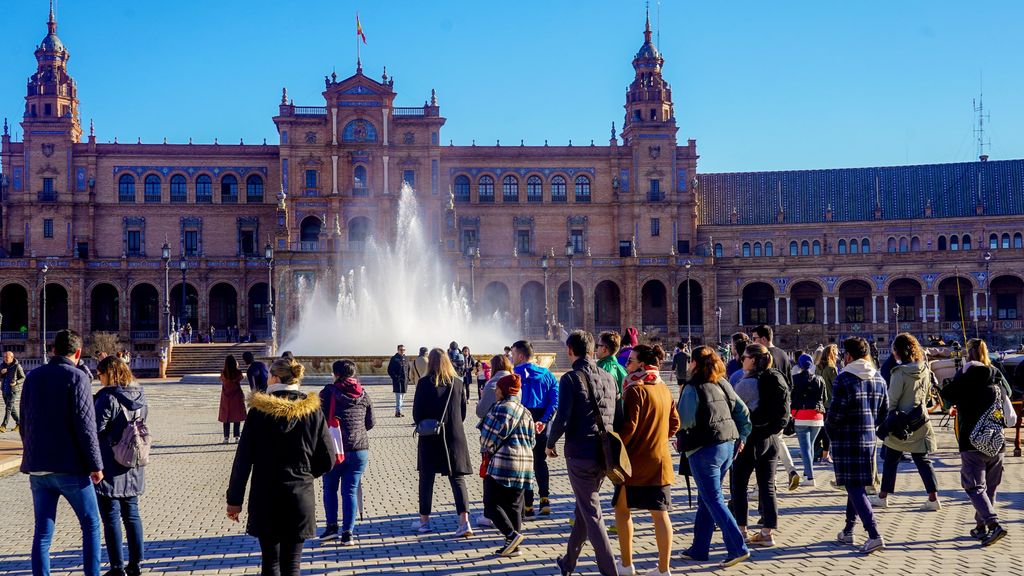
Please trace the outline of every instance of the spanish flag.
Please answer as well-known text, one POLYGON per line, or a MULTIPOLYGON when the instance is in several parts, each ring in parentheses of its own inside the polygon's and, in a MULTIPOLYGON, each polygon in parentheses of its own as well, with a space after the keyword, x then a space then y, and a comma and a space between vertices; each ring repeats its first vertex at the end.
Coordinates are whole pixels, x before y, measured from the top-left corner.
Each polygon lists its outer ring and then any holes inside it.
POLYGON ((366 37, 362 29, 358 13, 356 15, 356 28, 357 36, 361 38, 363 43, 366 44, 366 37))

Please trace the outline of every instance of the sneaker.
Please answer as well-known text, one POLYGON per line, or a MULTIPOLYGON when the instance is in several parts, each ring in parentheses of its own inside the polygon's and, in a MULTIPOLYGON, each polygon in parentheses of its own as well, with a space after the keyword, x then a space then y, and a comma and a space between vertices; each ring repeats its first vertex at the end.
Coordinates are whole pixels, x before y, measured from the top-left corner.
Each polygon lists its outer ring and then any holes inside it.
POLYGON ((616 572, 618 576, 636 576, 636 571, 635 566, 633 565, 627 567, 622 565, 620 560, 616 565, 616 572))
POLYGON ((970 535, 976 539, 983 540, 987 533, 987 529, 986 525, 982 524, 978 524, 976 527, 970 530, 970 535))
POLYGON ((751 553, 747 552, 741 555, 727 558, 719 563, 719 567, 722 568, 730 567, 749 559, 751 553))
POLYGON ((474 521, 478 526, 493 527, 493 522, 482 514, 478 514, 475 518, 474 521))
POLYGON ((556 559, 556 566, 558 567, 560 576, 571 576, 572 571, 564 569, 563 562, 563 556, 558 556, 556 559))
POLYGON ((997 542, 1007 535, 1007 531, 999 524, 990 529, 985 536, 981 538, 981 545, 987 547, 997 542))
POLYGON ((12 430, 14 432, 18 432, 20 429, 20 424, 16 424, 12 430))
POLYGON ((872 495, 868 498, 873 508, 882 509, 886 509, 889 505, 889 501, 890 497, 882 498, 876 495, 872 495))
POLYGON ((498 554, 499 556, 508 557, 510 556, 512 552, 517 551, 519 546, 525 537, 520 532, 513 532, 506 540, 504 547, 500 548, 498 554))
POLYGON ((495 555, 506 557, 518 557, 522 555, 522 551, 518 548, 516 548, 506 553, 503 553, 506 547, 502 547, 495 550, 495 555))
POLYGON ((695 555, 690 548, 688 548, 679 553, 680 559, 685 561, 698 562, 705 562, 709 559, 706 557, 699 557, 695 555))
POLYGON ((338 538, 339 533, 337 524, 328 524, 323 532, 320 534, 319 538, 320 542, 332 540, 338 538))
POLYGON ((229 437, 225 436, 223 439, 223 444, 227 445, 228 443, 229 445, 230 441, 229 437))
POLYGON ((429 521, 414 520, 411 525, 411 528, 417 532, 422 534, 424 533, 428 533, 432 531, 429 521))
POLYGON ((355 544, 355 540, 353 535, 350 531, 346 531, 341 533, 340 540, 340 544, 344 546, 351 546, 355 544))
POLYGON ((747 539, 747 543, 749 546, 762 547, 774 547, 775 545, 773 534, 766 535, 761 531, 755 531, 750 534, 747 539))
POLYGON ((5 433, 7 432, 7 428, 4 426, 0 426, 0 433, 5 433))
POLYGON ((839 543, 851 545, 855 545, 855 540, 853 531, 843 531, 839 532, 836 539, 839 543))
POLYGON ((237 444, 238 444, 240 440, 240 436, 235 436, 234 439, 234 443, 237 444))
POLYGON ((874 552, 885 548, 885 543, 883 538, 880 535, 879 538, 868 538, 861 549, 861 552, 865 554, 869 554, 874 552))
POLYGON ((125 576, 125 571, 120 568, 112 568, 103 574, 103 576, 125 576))
POLYGON ((551 515, 551 508, 549 498, 543 497, 540 500, 540 506, 539 515, 551 515))
POLYGON ((812 487, 816 487, 816 482, 814 478, 804 478, 803 483, 807 486, 812 487))
POLYGON ((942 506, 938 500, 928 500, 918 509, 921 511, 936 511, 941 510, 942 506))
POLYGON ((671 576, 671 571, 667 570, 664 572, 660 571, 656 566, 655 568, 645 573, 645 576, 671 576))
POLYGON ((467 522, 463 524, 460 524, 458 528, 454 534, 454 536, 459 537, 472 537, 474 534, 471 525, 467 522))
POLYGON ((137 564, 127 564, 125 567, 125 576, 141 576, 141 567, 137 564))
POLYGON ((526 507, 524 508, 523 517, 526 518, 532 518, 536 516, 536 514, 534 509, 531 505, 531 507, 526 507))
POLYGON ((821 458, 821 462, 829 465, 833 465, 834 463, 833 459, 832 458, 830 454, 829 456, 825 456, 821 458))
POLYGON ((800 484, 800 475, 795 471, 791 471, 789 474, 789 490, 792 491, 796 490, 800 484))
POLYGON ((394 415, 395 418, 401 417, 401 413, 397 411, 396 411, 394 415))

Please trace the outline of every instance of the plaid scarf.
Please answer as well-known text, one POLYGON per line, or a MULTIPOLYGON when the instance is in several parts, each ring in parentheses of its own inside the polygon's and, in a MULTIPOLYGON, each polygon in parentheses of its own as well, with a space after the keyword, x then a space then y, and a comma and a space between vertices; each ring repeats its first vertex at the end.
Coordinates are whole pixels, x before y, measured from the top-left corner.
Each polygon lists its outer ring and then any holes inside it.
POLYGON ((645 365, 643 369, 632 373, 627 376, 623 386, 623 388, 633 385, 663 383, 660 377, 659 369, 655 366, 645 365))

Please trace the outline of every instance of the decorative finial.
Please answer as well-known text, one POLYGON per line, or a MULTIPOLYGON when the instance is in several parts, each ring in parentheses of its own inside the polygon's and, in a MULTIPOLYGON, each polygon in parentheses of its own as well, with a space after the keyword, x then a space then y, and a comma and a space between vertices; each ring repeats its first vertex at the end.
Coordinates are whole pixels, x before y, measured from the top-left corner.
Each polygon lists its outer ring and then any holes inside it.
POLYGON ((9 136, 9 131, 8 120, 5 116, 3 127, 3 135, 5 136, 9 136))
POLYGON ((137 140, 137 144, 142 144, 141 139, 141 135, 137 140))
POLYGON ((386 84, 388 79, 386 67, 385 65, 383 68, 382 81, 382 83, 386 84))
POLYGON ((439 105, 438 104, 436 93, 436 90, 432 88, 431 90, 431 94, 430 105, 435 107, 439 105))
POLYGON ((357 68, 356 73, 358 74, 362 74, 361 58, 357 55, 357 68))
POLYGON ((616 129, 614 120, 611 124, 611 136, 610 136, 612 140, 616 140, 616 129))
MULTIPOLYGON (((90 137, 94 137, 94 123, 93 119, 90 119, 89 134, 90 137)), ((6 126, 6 120, 5 122, 5 128, 6 126)))
POLYGON ((216 145, 218 145, 219 144, 217 136, 216 138, 215 136, 213 144, 216 145))
POLYGON ((165 136, 163 139, 163 143, 165 146, 168 142, 167 143, 167 139, 165 136))
POLYGON ((335 213, 334 218, 334 234, 335 236, 339 236, 341 235, 341 231, 339 215, 335 213))
POLYGON ((193 143, 192 137, 189 137, 189 139, 188 144, 190 145, 194 144, 193 143))
POLYGON ((519 254, 518 253, 517 245, 516 247, 514 244, 513 249, 512 255, 514 258, 518 258, 519 254))
POLYGON ((282 87, 282 92, 281 105, 287 105, 288 98, 287 89, 286 87, 282 87))
POLYGON ((240 145, 244 145, 244 139, 242 138, 240 138, 240 145))
POLYGON ((334 68, 332 68, 332 75, 331 73, 332 84, 335 83, 336 83, 337 76, 336 72, 334 68))

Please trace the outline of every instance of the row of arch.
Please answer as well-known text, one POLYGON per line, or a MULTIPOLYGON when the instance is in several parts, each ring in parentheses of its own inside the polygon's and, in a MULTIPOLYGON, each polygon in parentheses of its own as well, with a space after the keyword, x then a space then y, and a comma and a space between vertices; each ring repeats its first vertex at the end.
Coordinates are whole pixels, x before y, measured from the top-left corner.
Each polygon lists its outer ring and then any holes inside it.
MULTIPOLYGON (((495 177, 484 173, 476 180, 477 202, 488 203, 495 201, 495 177)), ((520 179, 513 175, 505 175, 501 181, 502 202, 516 203, 520 201, 520 179)), ((550 202, 567 202, 567 178, 561 175, 555 175, 548 181, 549 198, 550 202)), ((531 175, 526 178, 526 202, 544 202, 544 181, 540 175, 531 175)), ((470 177, 461 173, 454 178, 454 194, 456 202, 471 202, 472 184, 470 177)), ((574 201, 578 203, 591 203, 591 179, 584 175, 578 175, 574 180, 574 201)))
MULTIPOLYGON (((154 284, 143 282, 134 285, 128 293, 127 309, 129 324, 127 328, 133 332, 155 332, 159 330, 163 307, 158 289, 154 284)), ((100 281, 89 290, 90 313, 86 326, 91 331, 117 332, 121 329, 122 291, 112 284, 100 281)), ((29 290, 21 283, 9 283, 0 290, 0 312, 3 316, 3 333, 28 333, 30 307, 29 290)), ((210 287, 207 298, 208 324, 220 328, 238 325, 238 290, 228 282, 217 282, 210 287)), ((67 288, 58 282, 49 282, 46 286, 46 332, 54 332, 68 327, 70 298, 67 288)), ((182 307, 182 283, 171 286, 169 303, 172 317, 199 327, 199 292, 193 284, 185 282, 185 301, 184 314, 182 307)), ((267 322, 267 282, 256 282, 247 291, 247 309, 250 328, 259 328, 267 322)), ((40 319, 43 311, 42 287, 38 300, 40 319)))
MULTIPOLYGON (((150 173, 142 177, 144 202, 161 202, 163 198, 164 177, 157 173, 150 173)), ((239 176, 228 173, 221 176, 218 182, 220 194, 219 203, 239 203, 239 176)), ((168 182, 170 203, 184 203, 188 201, 189 193, 189 185, 187 177, 180 173, 171 174, 168 182)), ((208 174, 199 174, 192 183, 194 203, 213 203, 213 178, 208 174)), ((262 203, 264 199, 264 180, 260 175, 252 174, 245 179, 246 203, 262 203)), ((137 201, 136 178, 131 174, 122 174, 118 180, 118 197, 120 202, 131 203, 137 201)))
MULTIPOLYGON (((744 257, 769 257, 774 256, 774 246, 771 240, 763 243, 759 242, 745 242, 741 244, 739 256, 744 257)), ((799 241, 794 240, 789 243, 788 250, 788 256, 822 255, 822 243, 818 240, 809 241, 807 240, 799 241)), ((840 239, 837 244, 838 254, 854 253, 867 253, 871 252, 870 239, 850 239, 848 243, 846 239, 840 239)), ((715 243, 714 248, 714 257, 721 257, 725 254, 722 243, 715 243)))

